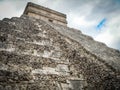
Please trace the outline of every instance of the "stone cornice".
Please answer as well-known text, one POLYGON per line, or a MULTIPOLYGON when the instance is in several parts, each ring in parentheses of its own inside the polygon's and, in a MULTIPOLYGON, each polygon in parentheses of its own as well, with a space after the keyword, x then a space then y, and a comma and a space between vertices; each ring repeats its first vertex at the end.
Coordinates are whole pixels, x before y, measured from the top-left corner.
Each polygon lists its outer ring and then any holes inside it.
POLYGON ((24 14, 26 13, 28 6, 31 6, 36 8, 41 9, 54 14, 61 16, 65 18, 66 18, 66 15, 57 11, 50 9, 49 8, 38 5, 31 2, 28 2, 28 3, 25 9, 24 14))

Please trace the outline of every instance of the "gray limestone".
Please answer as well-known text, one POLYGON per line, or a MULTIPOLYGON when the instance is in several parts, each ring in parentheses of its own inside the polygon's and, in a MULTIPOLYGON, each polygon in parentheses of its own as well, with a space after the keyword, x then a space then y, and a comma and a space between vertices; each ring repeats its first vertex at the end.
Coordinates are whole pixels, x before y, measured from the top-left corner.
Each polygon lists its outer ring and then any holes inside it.
POLYGON ((16 17, 9 19, 6 18, 0 21, 0 90, 119 90, 120 88, 120 51, 110 48, 103 44, 99 42, 94 41, 91 37, 84 35, 79 31, 75 29, 58 25, 49 22, 41 21, 43 20, 32 18, 24 15, 18 18, 16 17))

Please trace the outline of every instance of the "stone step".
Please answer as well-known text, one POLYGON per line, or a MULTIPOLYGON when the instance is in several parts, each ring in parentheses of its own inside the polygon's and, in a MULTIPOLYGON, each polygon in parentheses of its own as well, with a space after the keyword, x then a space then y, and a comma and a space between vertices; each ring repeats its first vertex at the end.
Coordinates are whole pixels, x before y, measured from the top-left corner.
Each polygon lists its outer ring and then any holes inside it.
POLYGON ((19 30, 20 31, 24 33, 25 34, 29 34, 27 35, 31 34, 29 35, 38 34, 40 36, 44 36, 45 38, 45 34, 48 32, 45 32, 45 28, 40 28, 41 25, 37 25, 35 24, 31 21, 32 22, 28 21, 30 22, 24 20, 24 22, 22 19, 16 18, 18 19, 14 18, 16 19, 7 19, 6 21, 6 19, 2 21, 1 20, 0 26, 2 27, 1 32, 3 31, 4 32, 6 29, 8 34, 9 33, 12 32, 12 34, 15 30, 19 30), (9 27, 4 27, 4 26, 8 26, 9 27), (7 28, 10 27, 12 28, 7 28), (4 28, 5 30, 3 30, 4 28), (14 30, 12 29, 16 29, 14 30))
POLYGON ((13 39, 15 38, 9 35, 8 37, 6 36, 2 36, 0 36, 4 38, 2 40, 1 40, 0 45, 0 50, 5 51, 3 50, 8 51, 12 51, 26 54, 30 54, 34 55, 36 54, 37 56, 41 56, 41 54, 43 55, 44 53, 44 57, 49 57, 52 53, 52 57, 59 57, 61 56, 61 52, 59 51, 60 47, 58 50, 58 47, 54 46, 54 47, 50 44, 52 44, 50 40, 49 42, 49 39, 44 38, 40 38, 41 42, 39 42, 35 40, 33 42, 29 42, 23 39, 19 38, 13 39), (57 49, 57 51, 52 51, 56 49, 57 49), (7 39, 9 40, 6 40, 6 37, 7 37, 7 39), (4 41, 1 41, 3 40, 4 39, 4 41), (43 40, 44 39, 46 40, 43 40), (9 44, 6 44, 7 43, 9 44))
POLYGON ((6 42, 0 42, 0 49, 11 49, 11 48, 14 48, 15 49, 15 51, 18 51, 18 52, 25 52, 25 51, 28 51, 32 53, 34 53, 34 51, 38 52, 38 53, 40 52, 43 53, 44 51, 48 51, 51 52, 51 50, 55 50, 55 48, 53 46, 50 46, 47 44, 47 42, 44 42, 44 41, 40 43, 38 43, 38 42, 36 43, 36 42, 26 42, 22 40, 17 40, 16 42, 10 42, 10 44, 9 43, 8 44, 6 42), (42 44, 45 44, 45 45, 42 45, 42 44), (47 45, 46 44, 47 44, 47 45))
MULTIPOLYGON (((33 27, 29 29, 35 28, 33 29, 38 29, 38 30, 42 29, 43 31, 47 29, 46 27, 43 27, 47 24, 45 22, 34 18, 28 17, 27 18, 31 19, 29 21, 29 23, 26 19, 26 17, 19 17, 21 18, 14 17, 10 19, 12 20, 10 21, 16 22, 14 23, 19 24, 19 26, 15 28, 18 28, 20 26, 25 26, 23 25, 27 24, 27 26, 31 27, 33 27), (38 24, 38 22, 39 22, 39 23, 38 24), (32 23, 32 26, 31 25, 32 23), (42 28, 41 29, 41 27, 42 27, 42 28), (43 30, 43 28, 44 28, 44 29, 43 30)), ((25 29, 26 28, 28 27, 25 27, 25 29)), ((27 30, 29 30, 28 28, 27 30)), ((23 29, 22 28, 22 30, 23 30, 23 29)), ((23 27, 23 28, 24 28, 24 27, 23 27)))
POLYGON ((5 27, 1 28, 0 31, 1 33, 0 33, 0 38, 4 38, 6 41, 11 41, 12 40, 13 41, 14 40, 15 41, 16 39, 20 39, 25 41, 29 41, 30 42, 36 41, 36 42, 41 42, 41 40, 46 40, 49 41, 51 44, 53 40, 45 36, 46 35, 40 32, 41 33, 33 34, 33 33, 28 33, 28 30, 26 34, 26 33, 20 30, 17 29, 10 29, 10 30, 5 27), (49 40, 50 40, 50 41, 49 40))
POLYGON ((35 75, 52 75, 65 76, 69 76, 70 75, 69 71, 70 72, 67 65, 58 64, 57 67, 54 68, 50 67, 44 67, 41 69, 39 68, 32 70, 32 74, 35 75))
MULTIPOLYGON (((0 32, 0 35, 10 37, 11 36, 15 38, 16 37, 27 39, 29 40, 30 39, 35 40, 33 39, 37 40, 35 39, 39 40, 36 38, 44 38, 49 39, 47 35, 48 34, 42 33, 44 32, 39 32, 38 30, 38 33, 36 29, 36 32, 36 33, 30 32, 26 30, 27 31, 23 31, 19 29, 12 29, 14 28, 10 29, 5 27, 2 27, 0 30, 1 34, 0 32)), ((35 30, 33 30, 34 32, 35 32, 35 30)))
POLYGON ((4 85, 0 85, 0 90, 61 90, 59 88, 55 83, 55 81, 42 81, 38 83, 18 83, 14 84, 16 83, 7 85, 7 83, 4 85))
POLYGON ((43 66, 46 67, 54 67, 52 68, 57 67, 57 65, 63 64, 64 65, 69 65, 69 63, 66 59, 66 62, 65 60, 61 60, 57 58, 55 59, 48 58, 44 57, 40 57, 31 55, 27 55, 18 53, 14 53, 6 51, 0 51, 0 57, 1 55, 0 60, 0 62, 6 64, 6 63, 10 64, 19 65, 26 65, 33 68, 42 68, 43 66))

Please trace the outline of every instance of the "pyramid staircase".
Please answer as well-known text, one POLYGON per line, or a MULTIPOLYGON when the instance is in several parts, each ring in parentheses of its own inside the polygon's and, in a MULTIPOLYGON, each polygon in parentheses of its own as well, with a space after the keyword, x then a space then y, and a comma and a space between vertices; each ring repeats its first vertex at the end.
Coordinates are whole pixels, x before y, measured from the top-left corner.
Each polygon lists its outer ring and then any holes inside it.
MULTIPOLYGON (((83 40, 85 39, 81 36, 81 40, 82 41, 78 41, 73 38, 80 38, 76 36, 74 36, 74 33, 82 34, 80 31, 69 28, 62 26, 57 25, 47 22, 29 17, 24 15, 19 18, 18 17, 14 17, 10 19, 6 18, 1 21, 0 22, 0 90, 119 90, 120 88, 120 79, 119 75, 120 75, 117 64, 112 64, 116 66, 114 69, 111 64, 111 63, 109 63, 102 58, 98 57, 95 53, 91 53, 89 49, 86 48, 90 46, 83 46, 87 44, 83 40), (66 30, 66 32, 63 31, 66 30), (117 66, 118 69, 116 69, 117 66)), ((115 51, 118 55, 117 55, 119 59, 120 56, 119 51, 115 51)), ((89 37, 90 41, 91 40, 93 39, 89 37)))

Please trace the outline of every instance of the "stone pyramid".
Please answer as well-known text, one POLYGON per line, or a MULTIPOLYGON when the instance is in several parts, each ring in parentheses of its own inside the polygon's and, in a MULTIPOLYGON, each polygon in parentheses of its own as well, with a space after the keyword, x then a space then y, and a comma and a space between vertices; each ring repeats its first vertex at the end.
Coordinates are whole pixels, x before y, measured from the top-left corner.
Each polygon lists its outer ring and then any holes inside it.
POLYGON ((22 15, 21 17, 14 17, 10 19, 6 18, 0 21, 0 90, 120 90, 120 51, 108 47, 104 44, 99 42, 94 41, 91 37, 82 34, 80 30, 78 30, 64 26, 55 24, 38 19, 33 18, 26 15, 22 15))

